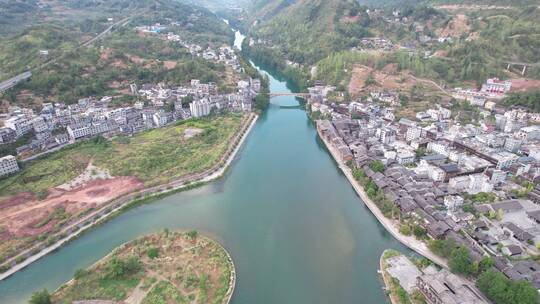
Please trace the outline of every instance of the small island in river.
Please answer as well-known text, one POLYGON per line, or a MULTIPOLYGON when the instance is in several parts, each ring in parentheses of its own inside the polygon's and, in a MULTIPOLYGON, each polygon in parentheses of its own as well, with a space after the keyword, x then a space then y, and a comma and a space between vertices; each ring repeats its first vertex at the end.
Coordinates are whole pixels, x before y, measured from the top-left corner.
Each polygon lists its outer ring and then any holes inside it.
MULTIPOLYGON (((206 237, 199 235, 196 231, 184 232, 165 231, 148 235, 122 245, 88 269, 77 271, 73 279, 62 286, 49 296, 52 303, 95 303, 97 299, 101 303, 140 303, 144 304, 157 303, 228 303, 233 293, 235 281, 235 271, 231 257, 221 245, 206 237)), ((35 293, 33 297, 43 295, 46 291, 35 293)))

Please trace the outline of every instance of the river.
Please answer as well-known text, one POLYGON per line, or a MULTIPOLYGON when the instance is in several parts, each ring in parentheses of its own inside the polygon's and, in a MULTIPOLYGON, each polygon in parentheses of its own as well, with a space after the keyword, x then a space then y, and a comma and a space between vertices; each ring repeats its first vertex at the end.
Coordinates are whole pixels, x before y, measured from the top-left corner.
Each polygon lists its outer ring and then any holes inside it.
MULTIPOLYGON (((120 244, 146 234, 164 229, 197 229, 219 240, 230 251, 236 266, 238 279, 232 303, 237 304, 276 303, 363 303, 367 304, 384 303, 385 299, 377 273, 380 255, 385 248, 392 248, 409 252, 384 229, 357 196, 317 136, 315 128, 302 108, 280 108, 299 104, 295 97, 284 96, 271 99, 270 109, 263 113, 225 176, 221 179, 197 189, 172 195, 153 203, 130 210, 107 223, 94 229, 52 254, 45 257, 0 283, 0 303, 26 303, 32 292, 44 288, 52 290, 71 278, 77 269, 88 267, 120 244)), ((290 92, 287 84, 272 77, 273 71, 267 71, 270 76, 270 88, 272 92, 290 92)))

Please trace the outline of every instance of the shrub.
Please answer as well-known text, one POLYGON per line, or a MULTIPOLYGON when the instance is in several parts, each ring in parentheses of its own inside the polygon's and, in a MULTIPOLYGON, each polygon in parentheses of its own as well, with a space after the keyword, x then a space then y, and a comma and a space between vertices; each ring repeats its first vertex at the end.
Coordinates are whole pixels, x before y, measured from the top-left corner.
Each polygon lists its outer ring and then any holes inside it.
POLYGON ((43 291, 38 291, 33 293, 29 302, 31 304, 51 304, 50 296, 48 291, 45 289, 41 290, 43 291))
POLYGON ((191 240, 195 240, 197 238, 198 234, 199 233, 195 230, 190 230, 192 231, 187 232, 187 235, 191 240))
POLYGON ((149 249, 148 248, 147 255, 150 259, 152 259, 157 258, 158 256, 158 248, 154 247, 153 247, 149 249))
POLYGON ((78 280, 87 275, 87 270, 83 269, 80 269, 76 270, 76 271, 74 275, 75 280, 78 280))
POLYGON ((107 265, 107 269, 105 272, 104 277, 110 279, 118 279, 123 278, 129 275, 135 274, 137 272, 141 269, 141 265, 138 257, 133 256, 125 260, 120 259, 116 257, 114 257, 109 261, 107 265))
POLYGON ((411 235, 412 231, 411 233, 411 228, 410 226, 405 224, 406 225, 401 225, 400 229, 400 233, 401 233, 408 236, 411 235))
POLYGON ((414 225, 413 228, 413 233, 416 238, 421 239, 426 237, 427 236, 426 231, 425 229, 418 225, 414 225))

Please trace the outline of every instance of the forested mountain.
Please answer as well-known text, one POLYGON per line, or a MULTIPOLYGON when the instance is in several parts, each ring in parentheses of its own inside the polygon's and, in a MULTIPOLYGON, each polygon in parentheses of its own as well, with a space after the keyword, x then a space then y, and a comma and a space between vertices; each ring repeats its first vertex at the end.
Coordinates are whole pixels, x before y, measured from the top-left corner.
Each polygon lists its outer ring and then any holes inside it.
MULTIPOLYGON (((44 59, 37 55, 39 50, 48 50, 49 58, 58 56, 64 52, 73 50, 82 43, 96 36, 114 23, 132 16, 131 25, 144 24, 159 22, 163 23, 172 18, 191 33, 193 40, 200 42, 220 41, 227 44, 232 37, 231 32, 223 22, 206 9, 185 4, 172 0, 141 0, 137 1, 121 0, 81 0, 61 1, 57 0, 50 2, 49 8, 39 8, 33 13, 45 14, 39 24, 29 24, 24 28, 20 28, 16 33, 0 39, 0 80, 42 63, 44 59)), ((31 10, 26 14, 32 14, 31 10)))
MULTIPOLYGON (((501 1, 495 0, 476 1, 450 0, 373 1, 369 0, 354 1, 340 0, 321 1, 315 0, 255 0, 248 21, 253 44, 248 48, 252 55, 274 65, 289 68, 279 57, 299 65, 308 78, 310 66, 319 66, 319 72, 316 76, 332 83, 345 85, 355 64, 368 62, 382 67, 388 64, 397 64, 398 69, 411 71, 416 76, 428 78, 450 85, 460 85, 466 82, 479 84, 489 77, 517 77, 521 71, 516 70, 504 71, 506 61, 536 63, 540 62, 539 52, 540 44, 540 12, 538 1, 526 0, 501 1), (379 47, 370 48, 361 56, 354 54, 367 48, 359 42, 366 37, 382 38, 391 42, 393 46, 384 50, 379 47), (366 58, 361 63, 350 59, 359 57, 366 58)), ((533 67, 528 69, 527 77, 540 78, 540 68, 533 67)))
POLYGON ((147 34, 137 31, 135 27, 152 25, 159 23, 167 26, 167 31, 175 33, 190 43, 196 43, 203 48, 229 45, 233 39, 233 34, 225 23, 207 9, 173 0, 78 0, 64 1, 49 1, 49 8, 39 8, 33 13, 46 15, 37 23, 16 30, 0 39, 0 81, 27 70, 32 70, 32 79, 0 95, 1 104, 24 104, 32 107, 46 101, 62 101, 71 103, 88 96, 118 96, 117 102, 131 102, 133 98, 128 93, 130 83, 162 82, 181 83, 193 78, 214 82, 225 86, 223 66, 196 59, 178 42, 169 41, 155 34, 147 34), (94 41, 95 36, 101 39, 94 41))
POLYGON ((359 39, 371 35, 362 25, 362 20, 366 19, 365 13, 356 0, 277 0, 275 1, 257 1, 253 4, 252 13, 247 21, 251 27, 251 35, 257 39, 261 39, 267 45, 279 45, 290 60, 299 63, 313 63, 332 52, 354 45, 359 39))

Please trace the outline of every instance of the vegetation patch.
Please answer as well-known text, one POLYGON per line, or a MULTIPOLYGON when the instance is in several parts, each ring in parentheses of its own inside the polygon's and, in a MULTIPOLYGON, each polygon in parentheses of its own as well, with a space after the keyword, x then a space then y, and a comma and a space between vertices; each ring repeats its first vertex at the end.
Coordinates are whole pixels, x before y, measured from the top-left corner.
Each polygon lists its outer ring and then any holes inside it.
POLYGON ((96 166, 108 170, 114 176, 136 176, 148 185, 162 184, 184 175, 200 172, 216 164, 226 150, 230 141, 238 131, 244 116, 237 114, 230 114, 207 118, 183 121, 175 125, 136 134, 127 141, 123 140, 114 140, 110 141, 99 137, 83 142, 78 143, 25 164, 23 169, 17 174, 6 179, 0 180, 0 196, 13 195, 20 192, 32 192, 39 195, 46 193, 48 189, 70 181, 83 172, 90 160, 96 166), (188 139, 184 139, 184 131, 195 128, 202 130, 201 134, 188 139))
POLYGON ((199 235, 194 238, 185 233, 165 231, 146 236, 121 246, 87 270, 77 270, 74 279, 60 287, 57 291, 50 295, 45 291, 35 292, 31 299, 48 300, 52 303, 70 303, 81 300, 103 300, 124 301, 133 300, 143 304, 164 303, 227 303, 230 284, 234 284, 230 280, 234 267, 223 247, 212 240, 199 235), (153 248, 160 248, 159 257, 150 258, 147 254, 153 248))

